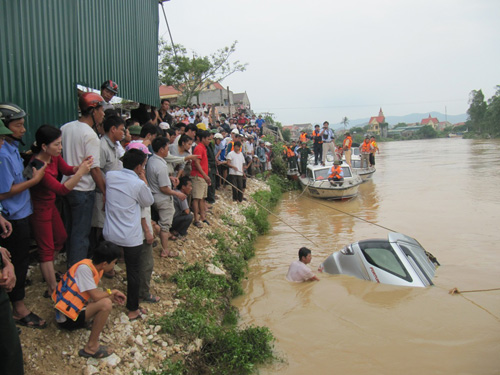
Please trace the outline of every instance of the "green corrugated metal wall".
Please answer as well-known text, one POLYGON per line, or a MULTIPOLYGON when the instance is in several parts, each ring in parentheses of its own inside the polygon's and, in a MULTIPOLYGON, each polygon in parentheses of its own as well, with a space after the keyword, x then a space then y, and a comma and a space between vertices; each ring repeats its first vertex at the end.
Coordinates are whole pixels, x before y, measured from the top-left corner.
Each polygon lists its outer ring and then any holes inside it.
POLYGON ((1 47, 0 62, 0 102, 8 101, 18 104, 28 112, 26 142, 31 145, 36 129, 42 124, 47 123, 59 126, 77 118, 77 104, 76 83, 99 89, 100 83, 111 78, 119 84, 121 97, 153 105, 159 105, 157 65, 158 15, 158 0, 0 0, 0 43, 1 47))

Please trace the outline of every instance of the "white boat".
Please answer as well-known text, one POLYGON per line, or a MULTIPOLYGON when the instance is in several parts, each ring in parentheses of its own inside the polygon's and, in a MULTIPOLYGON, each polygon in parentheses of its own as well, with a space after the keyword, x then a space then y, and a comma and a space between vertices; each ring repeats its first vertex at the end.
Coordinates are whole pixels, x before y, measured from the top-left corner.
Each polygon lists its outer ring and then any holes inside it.
MULTIPOLYGON (((372 178, 372 177, 376 170, 375 167, 373 167, 361 168, 361 156, 360 152, 359 147, 352 147, 351 150, 352 150, 351 157, 351 167, 354 171, 356 173, 362 178, 363 182, 365 182, 372 178)), ((344 155, 344 159, 345 161, 345 157, 344 155)))
POLYGON ((362 182, 361 177, 354 173, 352 171, 348 164, 343 162, 341 166, 344 174, 344 180, 340 182, 330 182, 328 179, 333 163, 329 160, 325 166, 308 164, 305 177, 299 176, 299 181, 303 187, 310 196, 318 198, 338 200, 347 199, 357 196, 359 186, 362 182))

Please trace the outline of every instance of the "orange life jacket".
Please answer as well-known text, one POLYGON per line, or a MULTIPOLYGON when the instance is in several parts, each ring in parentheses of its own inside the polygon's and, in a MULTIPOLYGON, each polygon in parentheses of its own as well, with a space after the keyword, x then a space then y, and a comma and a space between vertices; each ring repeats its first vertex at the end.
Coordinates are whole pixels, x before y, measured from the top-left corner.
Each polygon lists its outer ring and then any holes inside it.
POLYGON ((287 157, 294 157, 295 155, 294 151, 291 149, 293 148, 287 147, 287 157))
POLYGON ((303 142, 307 142, 307 135, 306 133, 302 133, 299 138, 299 141, 303 142))
POLYGON ((352 138, 351 136, 347 136, 344 140, 343 143, 343 147, 346 151, 351 149, 352 143, 352 138))
POLYGON ((228 143, 226 147, 227 152, 226 153, 226 154, 230 154, 228 153, 234 150, 234 142, 232 141, 228 143))
MULTIPOLYGON (((315 130, 312 133, 313 141, 315 138, 316 137, 320 137, 319 133, 320 135, 320 132, 315 130)), ((318 140, 317 142, 318 144, 322 144, 323 142, 322 140, 318 140)))
POLYGON ((370 153, 371 149, 371 145, 370 142, 366 143, 367 142, 363 142, 361 146, 361 152, 366 153, 370 153))
POLYGON ((340 180, 341 176, 340 173, 342 170, 341 166, 337 165, 333 165, 330 172, 329 178, 339 178, 340 180))
POLYGON ((75 280, 75 275, 77 268, 81 265, 87 265, 92 271, 95 283, 98 284, 102 276, 103 271, 98 272, 90 259, 83 259, 83 260, 73 265, 62 277, 52 295, 52 299, 55 303, 55 308, 72 320, 76 321, 80 312, 87 304, 90 296, 88 292, 80 292, 75 280))
POLYGON ((371 144, 372 148, 371 152, 374 153, 376 152, 377 145, 376 141, 372 141, 371 143, 370 141, 370 146, 371 144))

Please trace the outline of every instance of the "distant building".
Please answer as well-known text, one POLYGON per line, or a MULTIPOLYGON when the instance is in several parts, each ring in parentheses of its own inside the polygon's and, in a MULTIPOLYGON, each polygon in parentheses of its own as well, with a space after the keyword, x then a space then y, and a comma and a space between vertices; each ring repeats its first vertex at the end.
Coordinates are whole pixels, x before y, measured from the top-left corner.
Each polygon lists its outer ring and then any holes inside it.
POLYGON ((431 117, 430 113, 429 116, 430 117, 421 120, 420 124, 424 126, 429 125, 433 127, 433 129, 436 129, 439 123, 439 120, 436 118, 431 117))
MULTIPOLYGON (((229 114, 234 115, 240 112, 240 110, 245 110, 247 114, 251 113, 251 106, 250 101, 246 92, 238 94, 232 94, 234 93, 217 82, 207 83, 200 92, 199 94, 191 99, 191 104, 203 104, 201 103, 211 104, 217 108, 219 114, 229 114)), ((166 98, 170 100, 171 104, 176 104, 183 93, 172 86, 165 86, 163 85, 159 87, 160 99, 166 98)))
POLYGON ((295 124, 291 125, 283 126, 283 129, 289 129, 291 134, 291 140, 298 140, 299 137, 302 130, 306 130, 310 136, 311 132, 312 134, 312 125, 311 123, 307 123, 305 124, 295 124))
POLYGON ((439 122, 437 126, 436 130, 443 131, 446 127, 450 127, 453 125, 448 121, 442 121, 444 122, 439 122))
POLYGON ((385 123, 385 117, 381 108, 380 107, 379 115, 370 118, 368 125, 370 125, 370 127, 368 130, 368 132, 373 134, 380 135, 380 124, 385 123))

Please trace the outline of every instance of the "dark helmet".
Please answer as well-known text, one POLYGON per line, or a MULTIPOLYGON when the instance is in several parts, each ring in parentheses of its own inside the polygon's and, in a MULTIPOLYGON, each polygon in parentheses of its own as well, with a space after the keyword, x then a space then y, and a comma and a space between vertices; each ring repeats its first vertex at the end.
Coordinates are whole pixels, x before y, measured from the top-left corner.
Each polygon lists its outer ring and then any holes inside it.
POLYGON ((111 80, 110 80, 103 82, 101 86, 101 90, 106 89, 107 89, 112 92, 116 95, 118 92, 118 87, 117 83, 111 80))
POLYGON ((14 120, 22 119, 23 118, 27 116, 26 112, 17 105, 12 103, 0 103, 0 120, 1 118, 8 127, 8 123, 14 120))
POLYGON ((91 108, 96 108, 105 104, 104 100, 99 94, 92 92, 86 92, 82 94, 81 93, 79 100, 79 105, 81 112, 85 112, 91 108))

